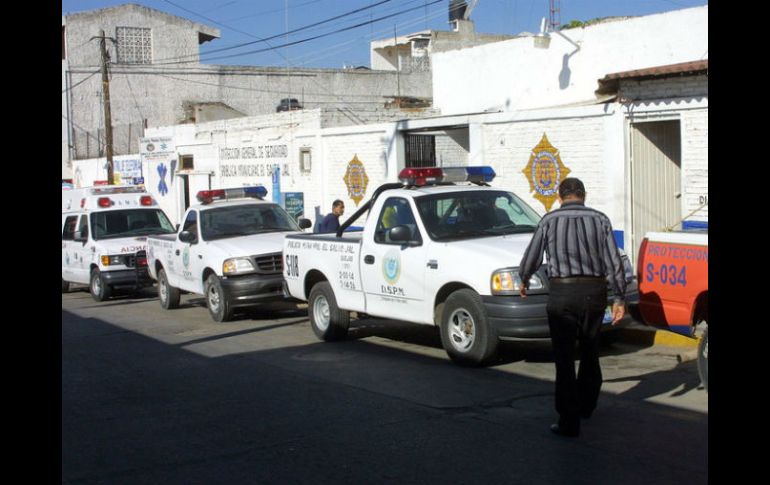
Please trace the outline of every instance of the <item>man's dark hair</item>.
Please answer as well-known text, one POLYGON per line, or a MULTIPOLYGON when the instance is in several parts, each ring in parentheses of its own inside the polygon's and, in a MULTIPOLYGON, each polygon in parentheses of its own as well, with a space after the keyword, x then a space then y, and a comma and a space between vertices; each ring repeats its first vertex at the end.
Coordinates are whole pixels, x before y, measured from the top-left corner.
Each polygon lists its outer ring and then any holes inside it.
POLYGON ((570 177, 563 179, 558 188, 559 196, 563 199, 569 196, 575 196, 582 199, 585 198, 585 194, 586 194, 584 185, 581 180, 573 177, 570 177))
POLYGON ((344 202, 338 199, 335 199, 332 206, 334 208, 344 205, 344 202))

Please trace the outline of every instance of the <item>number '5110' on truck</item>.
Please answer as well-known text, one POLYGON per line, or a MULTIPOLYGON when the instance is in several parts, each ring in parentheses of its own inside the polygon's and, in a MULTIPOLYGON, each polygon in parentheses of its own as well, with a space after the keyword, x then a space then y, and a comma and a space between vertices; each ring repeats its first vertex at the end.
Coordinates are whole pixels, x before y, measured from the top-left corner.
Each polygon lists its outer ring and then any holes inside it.
MULTIPOLYGON (((307 301, 311 327, 320 339, 328 341, 342 339, 347 335, 351 312, 392 320, 439 326, 442 344, 451 359, 458 363, 476 365, 486 363, 495 355, 500 340, 549 339, 546 305, 549 288, 545 264, 530 279, 528 298, 522 300, 518 291, 521 281, 516 267, 541 217, 513 193, 489 186, 495 175, 492 167, 453 167, 448 168, 406 168, 399 175, 400 183, 385 184, 333 234, 286 234, 283 247, 285 291, 288 296, 307 301), (344 231, 363 214, 368 214, 362 231, 344 231)), ((626 300, 634 302, 637 296, 633 270, 624 256, 628 286, 626 300)), ((608 307, 614 297, 609 290, 608 307)))
POLYGON ((675 231, 671 232, 650 232, 646 234, 640 247, 637 265, 639 288, 639 308, 643 322, 649 325, 669 330, 690 337, 700 336, 697 364, 700 376, 705 388, 708 387, 708 233, 704 231, 675 231))

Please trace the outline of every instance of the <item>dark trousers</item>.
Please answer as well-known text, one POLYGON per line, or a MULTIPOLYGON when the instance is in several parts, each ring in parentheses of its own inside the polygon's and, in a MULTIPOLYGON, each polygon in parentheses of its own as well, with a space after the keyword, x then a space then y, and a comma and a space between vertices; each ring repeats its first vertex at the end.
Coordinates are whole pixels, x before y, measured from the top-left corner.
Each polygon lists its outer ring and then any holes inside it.
POLYGON ((581 415, 590 415, 596 406, 602 382, 598 351, 599 333, 607 303, 607 281, 600 278, 595 280, 563 283, 556 279, 551 280, 547 310, 556 370, 555 397, 555 407, 560 416, 559 425, 564 428, 579 429, 581 415), (580 359, 579 370, 576 377, 575 366, 576 342, 580 359))

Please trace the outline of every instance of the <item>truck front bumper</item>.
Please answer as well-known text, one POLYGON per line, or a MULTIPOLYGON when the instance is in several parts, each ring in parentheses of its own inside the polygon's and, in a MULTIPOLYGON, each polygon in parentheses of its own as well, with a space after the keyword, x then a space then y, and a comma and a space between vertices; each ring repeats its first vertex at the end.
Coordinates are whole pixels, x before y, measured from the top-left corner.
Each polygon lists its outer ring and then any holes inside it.
MULTIPOLYGON (((550 339, 550 333, 546 308, 548 299, 548 294, 535 294, 523 299, 519 296, 480 296, 486 309, 489 323, 496 331, 501 340, 536 339, 550 339)), ((602 324, 601 331, 612 330, 624 327, 634 321, 630 311, 631 306, 638 304, 639 296, 635 282, 628 286, 626 293, 626 314, 617 325, 612 325, 608 322, 602 324)), ((609 295, 607 305, 611 306, 613 302, 613 297, 609 295)))
POLYGON ((281 273, 274 275, 245 275, 230 277, 225 277, 221 279, 221 284, 230 303, 234 307, 249 306, 267 302, 284 300, 283 283, 283 277, 281 273))
POLYGON ((154 280, 150 277, 147 266, 134 269, 118 270, 107 271, 103 270, 100 273, 104 283, 112 287, 128 287, 139 288, 153 286, 154 280))

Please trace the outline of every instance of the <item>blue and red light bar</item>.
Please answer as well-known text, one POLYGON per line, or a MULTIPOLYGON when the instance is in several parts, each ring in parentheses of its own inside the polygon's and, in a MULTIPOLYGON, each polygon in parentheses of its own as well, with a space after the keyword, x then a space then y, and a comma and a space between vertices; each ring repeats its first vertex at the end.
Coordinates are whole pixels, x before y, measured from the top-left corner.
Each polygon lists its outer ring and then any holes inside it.
POLYGON ((207 204, 217 200, 226 200, 251 197, 252 198, 264 199, 267 194, 267 189, 263 186, 252 186, 235 188, 199 191, 197 194, 198 201, 203 204, 207 204))
POLYGON ((445 167, 441 168, 437 167, 427 168, 405 168, 399 174, 399 179, 403 184, 416 186, 433 185, 441 183, 467 182, 482 183, 490 182, 495 178, 496 174, 492 167, 488 166, 472 166, 470 167, 445 167))

